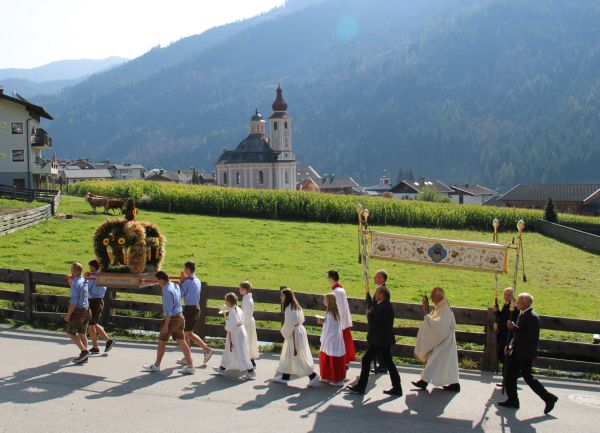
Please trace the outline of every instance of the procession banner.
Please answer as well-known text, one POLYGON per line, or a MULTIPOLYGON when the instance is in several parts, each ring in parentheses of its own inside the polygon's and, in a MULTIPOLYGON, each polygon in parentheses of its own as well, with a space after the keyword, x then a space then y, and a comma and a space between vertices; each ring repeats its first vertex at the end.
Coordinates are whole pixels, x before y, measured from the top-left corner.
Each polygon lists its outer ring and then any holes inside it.
POLYGON ((485 242, 454 240, 440 239, 407 235, 378 232, 371 232, 371 258, 384 260, 452 267, 498 273, 507 273, 507 266, 508 246, 500 244, 485 242))

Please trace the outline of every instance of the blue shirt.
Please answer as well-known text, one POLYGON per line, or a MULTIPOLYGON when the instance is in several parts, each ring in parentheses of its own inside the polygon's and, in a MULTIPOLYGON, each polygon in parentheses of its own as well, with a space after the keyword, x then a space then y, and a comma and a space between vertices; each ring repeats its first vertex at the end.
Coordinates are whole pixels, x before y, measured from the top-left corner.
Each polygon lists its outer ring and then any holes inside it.
POLYGON ((200 301, 201 289, 201 283, 199 279, 193 274, 184 280, 181 286, 181 293, 183 297, 186 306, 192 306, 199 305, 200 301))
POLYGON ((181 301, 180 303, 181 296, 181 292, 179 286, 173 282, 169 282, 163 289, 163 308, 165 317, 170 317, 178 315, 182 312, 181 301))
POLYGON ((78 276, 80 277, 74 277, 71 283, 71 291, 70 304, 74 304, 76 308, 89 308, 88 295, 88 286, 86 281, 84 277, 78 276))
POLYGON ((104 286, 97 286, 96 281, 97 273, 92 273, 87 281, 89 297, 91 299, 104 299, 107 288, 104 286))

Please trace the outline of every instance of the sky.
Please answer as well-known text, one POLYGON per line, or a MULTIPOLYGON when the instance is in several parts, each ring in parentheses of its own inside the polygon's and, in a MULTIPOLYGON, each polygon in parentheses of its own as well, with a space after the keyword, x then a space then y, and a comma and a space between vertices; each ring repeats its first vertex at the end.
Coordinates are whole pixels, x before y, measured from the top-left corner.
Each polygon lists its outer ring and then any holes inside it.
POLYGON ((53 61, 69 59, 98 59, 114 56, 135 58, 157 45, 165 46, 184 37, 200 33, 212 27, 257 15, 283 4, 284 0, 93 0, 0 0, 0 10, 3 14, 0 26, 0 44, 2 51, 0 58, 0 68, 29 68, 46 64, 53 61))

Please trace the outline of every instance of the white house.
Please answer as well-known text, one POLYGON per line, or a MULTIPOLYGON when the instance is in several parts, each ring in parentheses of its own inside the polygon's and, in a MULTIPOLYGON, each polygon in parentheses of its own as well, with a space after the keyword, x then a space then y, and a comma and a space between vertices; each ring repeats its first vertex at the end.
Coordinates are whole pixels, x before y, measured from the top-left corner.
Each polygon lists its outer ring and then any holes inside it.
POLYGON ((497 195, 497 192, 485 187, 478 185, 471 185, 467 184, 458 186, 454 185, 452 186, 453 192, 448 194, 455 203, 462 204, 473 204, 482 205, 495 195, 497 195))
POLYGON ((0 87, 0 184, 31 188, 49 188, 55 184, 58 173, 58 165, 55 158, 44 158, 43 151, 52 149, 52 140, 40 125, 41 117, 52 121, 52 117, 43 107, 33 104, 17 94, 10 96, 5 94, 0 87))
POLYGON ((439 193, 447 196, 454 191, 454 190, 438 180, 429 180, 422 179, 418 180, 404 180, 400 182, 391 189, 391 191, 393 198, 405 200, 412 200, 416 199, 418 194, 422 192, 423 189, 430 188, 434 189, 439 193))
POLYGON ((250 128, 249 135, 232 151, 224 150, 216 163, 216 183, 221 186, 245 188, 291 190, 296 190, 297 161, 292 150, 292 119, 287 112, 287 104, 283 98, 282 89, 278 86, 276 99, 272 105, 273 113, 269 118, 269 138, 265 134, 265 126, 266 122, 257 110, 250 120, 250 128))
POLYGON ((124 164, 109 164, 107 167, 111 174, 113 179, 118 180, 139 180, 144 178, 144 174, 145 170, 144 166, 137 164, 130 164, 126 163, 124 164))

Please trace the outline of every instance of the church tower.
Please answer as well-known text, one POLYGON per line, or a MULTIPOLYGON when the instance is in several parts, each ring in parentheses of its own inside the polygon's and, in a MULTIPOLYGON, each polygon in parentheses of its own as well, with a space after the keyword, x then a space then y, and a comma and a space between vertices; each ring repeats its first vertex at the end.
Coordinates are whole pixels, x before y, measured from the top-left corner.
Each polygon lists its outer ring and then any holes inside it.
POLYGON ((273 113, 269 118, 270 128, 270 144, 273 150, 279 152, 284 152, 289 155, 286 159, 293 159, 292 148, 292 136, 291 131, 292 123, 292 119, 287 112, 287 104, 283 97, 281 85, 278 85, 276 98, 272 105, 273 113))
POLYGON ((263 135, 264 133, 264 127, 266 122, 264 121, 262 116, 256 108, 255 113, 251 118, 250 123, 250 134, 258 134, 263 135))

